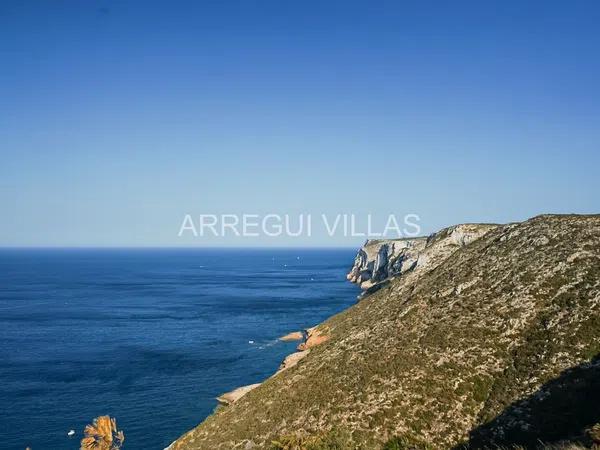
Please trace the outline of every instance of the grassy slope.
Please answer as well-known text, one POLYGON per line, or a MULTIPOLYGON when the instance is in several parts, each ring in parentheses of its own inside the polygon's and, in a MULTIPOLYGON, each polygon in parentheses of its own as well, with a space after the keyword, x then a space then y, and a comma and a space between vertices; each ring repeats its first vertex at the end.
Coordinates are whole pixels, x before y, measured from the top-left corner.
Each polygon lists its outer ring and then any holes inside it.
POLYGON ((500 227, 455 253, 443 264, 427 274, 408 274, 321 325, 332 336, 329 341, 316 348, 295 367, 273 377, 232 406, 221 409, 196 428, 185 435, 173 446, 178 449, 221 449, 244 448, 250 440, 258 448, 268 448, 272 440, 285 435, 322 433, 333 428, 351 434, 352 448, 378 448, 391 437, 398 436, 424 440, 439 448, 447 448, 465 440, 472 429, 493 419, 513 402, 533 393, 543 384, 600 352, 600 216, 540 216, 529 221, 500 227))

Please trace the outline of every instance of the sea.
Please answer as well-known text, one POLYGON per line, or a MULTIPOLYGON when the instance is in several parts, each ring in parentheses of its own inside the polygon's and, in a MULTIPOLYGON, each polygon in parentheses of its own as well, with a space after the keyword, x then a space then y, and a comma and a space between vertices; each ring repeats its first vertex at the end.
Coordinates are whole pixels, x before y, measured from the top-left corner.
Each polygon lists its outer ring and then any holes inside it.
POLYGON ((99 415, 111 415, 125 435, 124 449, 162 449, 208 416, 217 406, 216 396, 240 386, 260 382, 274 373, 286 355, 293 352, 298 343, 277 340, 282 335, 314 325, 354 304, 359 290, 345 279, 356 249, 0 249, 0 449, 78 450, 84 427, 99 415))

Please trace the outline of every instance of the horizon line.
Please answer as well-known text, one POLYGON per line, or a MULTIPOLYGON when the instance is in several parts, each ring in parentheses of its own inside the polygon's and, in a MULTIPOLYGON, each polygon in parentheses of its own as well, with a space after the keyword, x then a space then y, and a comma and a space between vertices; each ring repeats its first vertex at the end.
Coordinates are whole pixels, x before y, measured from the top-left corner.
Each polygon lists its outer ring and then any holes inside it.
POLYGON ((7 245, 0 245, 0 250, 57 250, 62 249, 66 250, 70 249, 74 250, 79 249, 83 250, 87 249, 94 250, 128 249, 135 250, 158 250, 162 249, 166 250, 170 249, 189 250, 200 250, 204 249, 211 250, 241 250, 264 249, 301 249, 356 249, 356 246, 317 245, 297 246, 234 246, 147 246, 143 245, 135 246, 126 246, 112 245, 108 246, 92 245, 7 245))

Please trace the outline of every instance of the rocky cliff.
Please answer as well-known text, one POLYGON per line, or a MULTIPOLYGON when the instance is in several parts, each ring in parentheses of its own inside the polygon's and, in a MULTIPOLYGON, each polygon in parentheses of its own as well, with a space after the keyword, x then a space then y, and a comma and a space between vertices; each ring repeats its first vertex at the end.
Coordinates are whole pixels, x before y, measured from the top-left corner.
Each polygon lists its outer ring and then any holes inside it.
POLYGON ((359 284, 363 289, 369 289, 378 283, 414 270, 427 271, 437 266, 456 250, 479 238, 484 234, 498 226, 493 224, 460 224, 442 230, 427 237, 385 240, 368 240, 358 252, 353 265, 347 277, 351 282, 359 284))
POLYGON ((388 279, 380 289, 310 331, 302 357, 227 407, 222 408, 173 444, 171 449, 367 449, 476 448, 519 445, 532 449, 542 443, 576 442, 589 447, 599 440, 600 398, 600 216, 540 216, 525 222, 498 226, 463 225, 446 229, 428 238, 409 241, 370 241, 360 253, 350 278, 364 281, 388 279))

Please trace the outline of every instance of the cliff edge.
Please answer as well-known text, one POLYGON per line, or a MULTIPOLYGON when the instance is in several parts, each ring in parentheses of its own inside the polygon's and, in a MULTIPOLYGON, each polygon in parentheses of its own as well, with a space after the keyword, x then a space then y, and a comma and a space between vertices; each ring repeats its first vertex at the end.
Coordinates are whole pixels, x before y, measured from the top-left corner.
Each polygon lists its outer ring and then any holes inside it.
POLYGON ((359 253, 350 277, 353 281, 383 283, 378 290, 312 330, 313 344, 299 361, 260 384, 230 406, 222 408, 172 444, 171 449, 330 449, 477 448, 520 445, 532 449, 543 443, 573 442, 592 447, 600 414, 600 216, 565 216, 543 215, 521 223, 505 225, 463 225, 449 228, 426 239, 395 241, 369 241, 359 253))
POLYGON ((443 229, 426 237, 378 240, 368 240, 359 250, 355 258, 353 266, 347 276, 348 280, 359 285, 364 290, 370 289, 375 285, 394 277, 402 275, 410 271, 417 270, 423 272, 433 269, 459 248, 469 244, 489 231, 499 226, 495 224, 461 224, 443 229))

